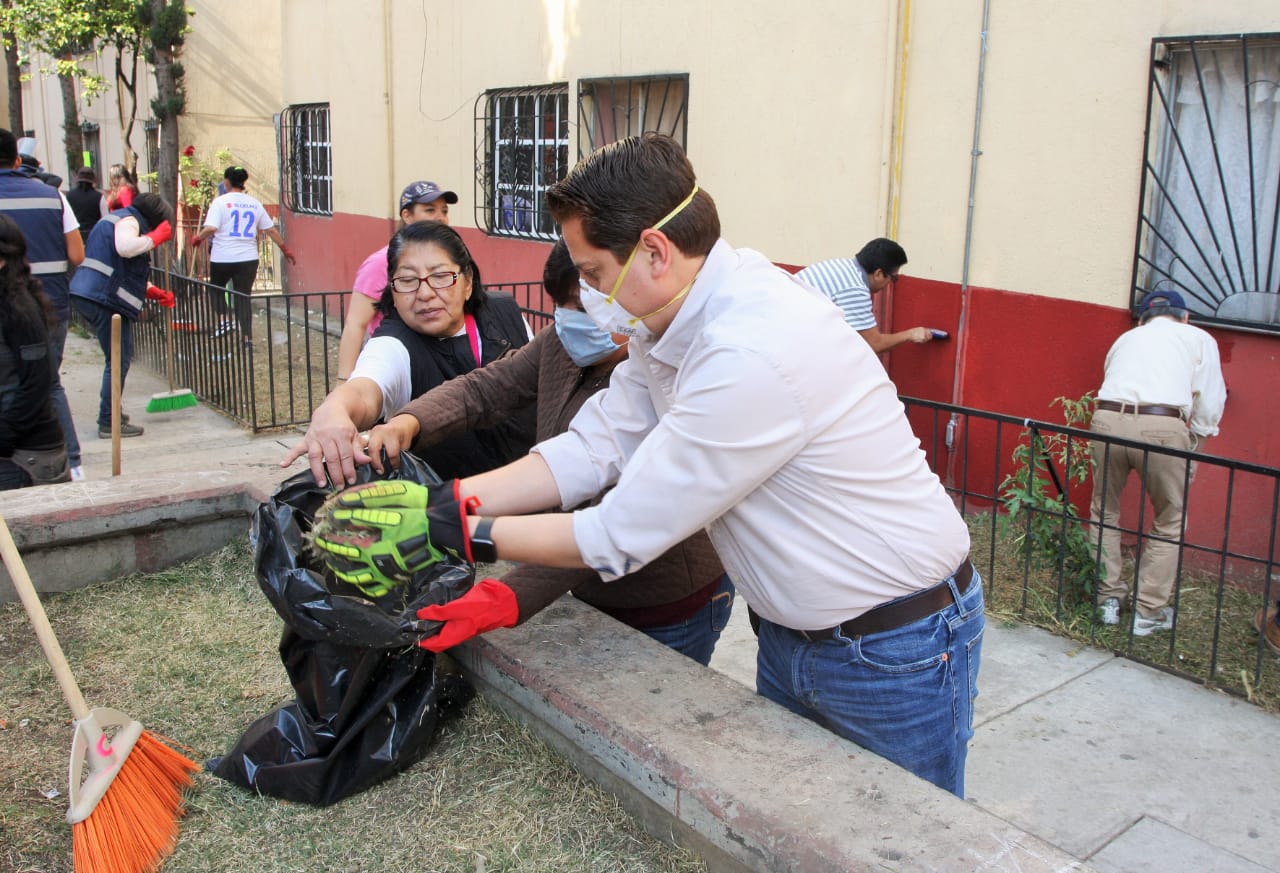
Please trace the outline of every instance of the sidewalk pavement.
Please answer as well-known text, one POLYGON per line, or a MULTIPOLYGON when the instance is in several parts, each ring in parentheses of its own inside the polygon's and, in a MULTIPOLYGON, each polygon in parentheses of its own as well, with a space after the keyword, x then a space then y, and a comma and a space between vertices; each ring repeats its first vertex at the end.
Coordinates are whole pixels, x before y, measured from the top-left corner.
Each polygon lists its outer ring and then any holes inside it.
MULTIPOLYGON (((969 802, 1106 873, 1204 873, 1256 873, 1280 869, 1280 781, 1274 756, 1280 753, 1280 719, 1250 704, 1046 632, 988 618, 966 782, 969 802)), ((122 407, 147 433, 122 442, 122 477, 144 478, 158 472, 223 470, 236 473, 270 491, 282 478, 304 469, 301 461, 285 472, 277 463, 298 435, 291 431, 256 436, 206 406, 154 415, 144 413, 148 398, 169 388, 162 378, 140 364, 129 373, 122 407)), ((70 335, 62 374, 82 445, 84 470, 92 480, 111 476, 111 441, 97 438, 96 412, 103 357, 95 342, 70 335)), ((743 608, 739 607, 714 656, 711 667, 754 688, 755 646, 743 608)))

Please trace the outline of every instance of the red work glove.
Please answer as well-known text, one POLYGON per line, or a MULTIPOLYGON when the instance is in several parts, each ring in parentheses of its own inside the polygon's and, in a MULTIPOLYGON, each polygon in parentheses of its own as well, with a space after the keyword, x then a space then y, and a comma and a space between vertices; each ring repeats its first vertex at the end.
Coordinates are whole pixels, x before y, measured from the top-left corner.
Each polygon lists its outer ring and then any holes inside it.
POLYGON ((169 308, 175 307, 175 298, 172 292, 162 289, 152 284, 148 283, 146 290, 146 298, 150 300, 155 300, 160 305, 169 308))
POLYGON ((162 222, 144 236, 151 239, 156 247, 168 241, 172 238, 172 224, 167 220, 162 222))
POLYGON ((463 596, 446 604, 425 607, 416 612, 419 619, 447 622, 437 634, 419 642, 420 647, 438 653, 493 629, 516 626, 519 618, 518 605, 514 591, 499 580, 487 578, 479 581, 463 596))
POLYGON ((285 246, 281 246, 281 251, 290 265, 296 265, 296 258, 290 249, 285 246))
POLYGON ((199 249, 206 239, 197 235, 193 235, 190 239, 190 245, 192 249, 199 249))

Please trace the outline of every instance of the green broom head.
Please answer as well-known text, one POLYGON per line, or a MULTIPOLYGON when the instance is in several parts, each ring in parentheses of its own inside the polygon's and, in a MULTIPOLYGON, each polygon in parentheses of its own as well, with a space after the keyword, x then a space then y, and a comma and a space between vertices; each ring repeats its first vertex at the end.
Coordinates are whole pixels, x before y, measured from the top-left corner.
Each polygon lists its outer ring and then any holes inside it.
POLYGON ((152 395, 146 407, 146 413, 163 413, 198 406, 198 399, 190 389, 178 389, 173 391, 152 395))

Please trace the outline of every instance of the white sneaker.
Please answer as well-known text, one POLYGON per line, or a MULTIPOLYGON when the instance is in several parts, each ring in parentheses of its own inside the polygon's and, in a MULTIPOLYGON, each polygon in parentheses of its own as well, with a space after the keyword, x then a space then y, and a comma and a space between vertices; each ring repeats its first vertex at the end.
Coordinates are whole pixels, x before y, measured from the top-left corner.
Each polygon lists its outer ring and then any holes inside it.
POLYGON ((86 479, 86 475, 83 470, 82 466, 79 465, 70 467, 70 475, 71 481, 83 481, 86 479))
POLYGON ((1147 636, 1158 630, 1163 631, 1171 630, 1174 622, 1174 611, 1172 607, 1161 607, 1160 618, 1146 618, 1135 611, 1133 626, 1133 635, 1138 636, 1147 636))
POLYGON ((1120 602, 1117 597, 1109 597, 1103 599, 1099 606, 1100 617, 1103 624, 1113 626, 1119 624, 1120 602))

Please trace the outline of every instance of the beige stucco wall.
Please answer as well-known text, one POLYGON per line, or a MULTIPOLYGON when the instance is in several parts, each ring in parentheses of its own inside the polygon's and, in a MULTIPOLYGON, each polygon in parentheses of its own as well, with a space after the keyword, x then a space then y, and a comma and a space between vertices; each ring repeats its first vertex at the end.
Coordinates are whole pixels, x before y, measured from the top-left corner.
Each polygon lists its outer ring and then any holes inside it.
MULTIPOLYGON (((400 186, 416 177, 432 179, 459 192, 454 224, 475 225, 475 101, 486 89, 569 82, 572 113, 578 77, 689 73, 688 144, 702 183, 719 201, 726 237, 789 264, 851 254, 871 236, 892 232, 907 247, 912 275, 952 282, 962 281, 982 11, 982 0, 833 0, 782 7, 765 0, 655 0, 640 7, 623 0, 447 0, 426 4, 404 0, 366 0, 359 15, 341 0, 282 0, 281 104, 324 101, 332 105, 335 210, 388 217, 400 186), (895 73, 905 14, 907 36, 900 161, 895 163, 895 73)), ((1277 30, 1273 0, 1129 2, 991 0, 969 284, 1121 306, 1128 300, 1145 122, 1148 59, 1152 37, 1277 30)))
MULTIPOLYGON (((1153 37, 1274 31, 1280 23, 1274 2, 1251 0, 1217 4, 1180 0, 1122 3, 1099 0, 1069 3, 991 0, 969 283, 1117 306, 1128 305, 1143 152, 1150 44, 1153 37)), ((914 0, 907 85, 901 238, 911 258, 907 273, 951 281, 962 278, 964 234, 983 4, 914 0)))
POLYGON ((273 118, 285 105, 283 93, 282 15, 279 3, 256 0, 194 0, 188 4, 194 11, 181 59, 186 72, 187 105, 179 123, 180 147, 195 144, 199 158, 212 161, 215 151, 228 148, 236 162, 250 171, 249 191, 266 203, 278 203, 277 154, 273 118))

